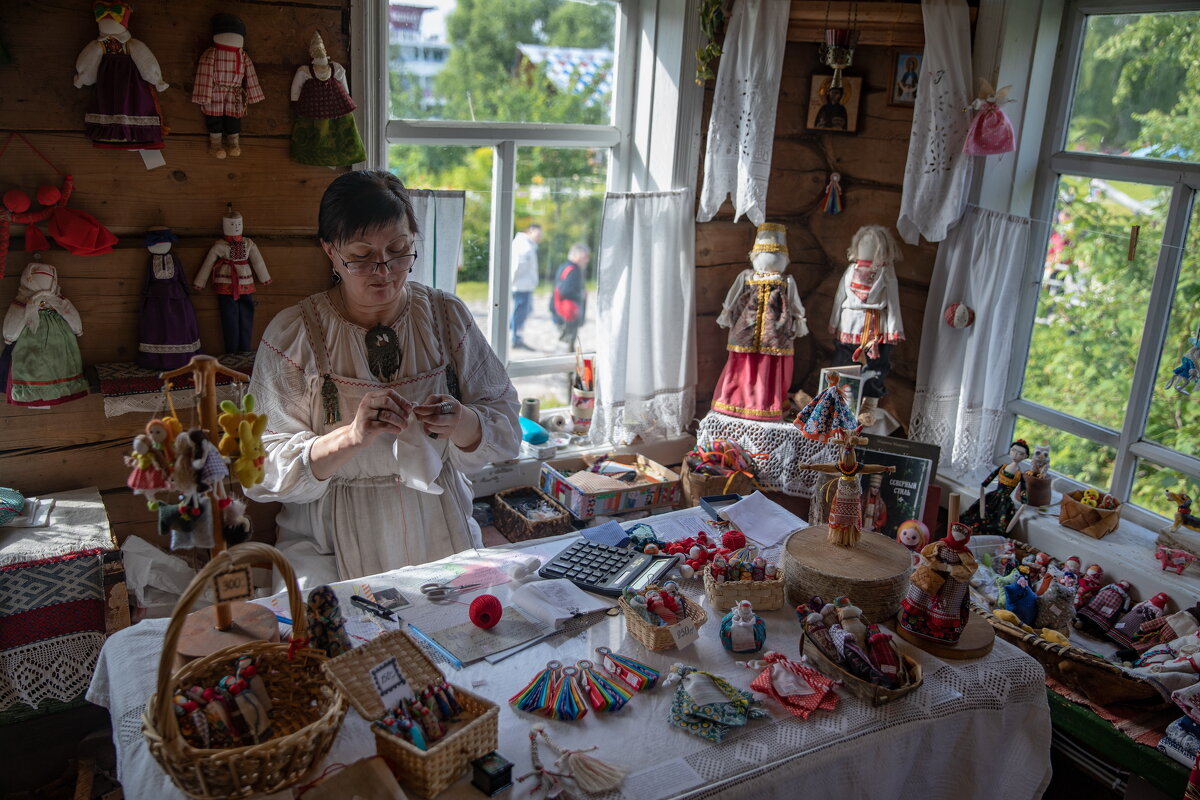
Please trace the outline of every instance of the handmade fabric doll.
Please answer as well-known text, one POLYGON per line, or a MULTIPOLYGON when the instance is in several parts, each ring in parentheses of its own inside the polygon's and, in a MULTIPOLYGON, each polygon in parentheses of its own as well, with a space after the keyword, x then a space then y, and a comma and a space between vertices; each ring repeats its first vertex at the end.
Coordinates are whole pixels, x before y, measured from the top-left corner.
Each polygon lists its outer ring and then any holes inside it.
POLYGON ((133 439, 132 453, 125 458, 126 465, 132 468, 126 484, 136 494, 141 494, 153 501, 156 494, 166 489, 167 472, 158 452, 153 449, 149 437, 144 434, 139 434, 133 439))
POLYGON ((1011 443, 1009 453, 1010 463, 992 471, 981 484, 981 501, 974 502, 963 514, 960 521, 970 527, 973 535, 992 534, 1004 536, 1015 518, 1016 508, 1012 497, 1014 489, 1023 484, 1022 462, 1029 457, 1030 449, 1025 440, 1016 440, 1011 443), (984 493, 987 487, 994 479, 998 485, 990 492, 984 493))
POLYGON ((1003 587, 1003 591, 1005 600, 1004 607, 1015 614, 1023 625, 1034 625, 1037 613, 1037 596, 1029 586, 1028 580, 1023 576, 1012 583, 1003 587))
POLYGON ((885 686, 892 689, 897 688, 907 680, 907 670, 893 641, 892 634, 880 630, 877 624, 872 624, 867 626, 868 641, 867 652, 872 664, 884 677, 886 681, 885 686))
POLYGON ((72 303, 62 295, 58 285, 56 268, 49 264, 35 260, 27 266, 22 274, 18 292, 5 317, 3 327, 3 341, 10 346, 10 363, 6 391, 7 401, 13 405, 41 407, 60 404, 83 397, 88 393, 88 384, 84 377, 77 337, 82 334, 82 326, 78 312, 72 303))
POLYGON ((218 296, 218 303, 226 352, 247 352, 253 349, 253 333, 255 276, 262 285, 269 285, 272 279, 258 248, 252 240, 243 236, 243 220, 241 215, 230 207, 222 221, 223 238, 213 244, 193 281, 193 288, 198 291, 203 290, 211 277, 218 296))
POLYGON ((1128 581, 1123 580, 1103 587, 1086 606, 1078 611, 1077 620, 1078 626, 1099 635, 1106 635, 1130 607, 1131 601, 1129 593, 1131 586, 1128 581))
POLYGON ((769 650, 758 660, 747 662, 745 667, 761 671, 750 684, 753 691, 772 697, 793 715, 805 720, 816 710, 834 710, 838 698, 833 688, 835 683, 808 666, 788 659, 783 654, 769 650))
POLYGON ((793 339, 807 335, 806 315, 793 279, 784 273, 790 261, 786 240, 786 228, 782 225, 769 223, 759 226, 749 258, 753 266, 735 277, 716 323, 729 331, 727 362, 718 380, 712 405, 714 410, 731 416, 760 421, 781 421, 786 408, 793 369, 793 339))
POLYGON ((854 546, 861 536, 861 491, 858 475, 895 471, 895 466, 860 464, 855 455, 854 446, 867 444, 867 439, 843 432, 842 436, 835 441, 842 449, 839 459, 835 464, 797 464, 798 469, 807 469, 836 475, 836 492, 828 516, 828 541, 839 546, 854 546))
POLYGON ((722 677, 680 664, 674 664, 663 685, 679 683, 671 706, 670 723, 684 730, 718 744, 734 729, 745 725, 749 720, 767 716, 766 712, 757 706, 758 702, 751 693, 737 689, 722 677))
POLYGON ((306 611, 311 647, 323 650, 331 658, 350 651, 352 646, 345 628, 345 620, 340 608, 339 601, 333 588, 326 584, 313 589, 308 596, 306 611))
POLYGON ((1075 616, 1074 602, 1076 593, 1073 576, 1069 573, 1065 573, 1057 580, 1053 581, 1037 598, 1037 611, 1033 626, 1037 628, 1049 628, 1064 634, 1068 633, 1075 616))
POLYGON ((881 532, 887 521, 887 508, 881 492, 882 474, 874 474, 868 480, 868 487, 862 497, 862 508, 863 530, 881 532))
POLYGON ((969 613, 968 583, 978 567, 976 561, 968 546, 971 534, 970 529, 962 523, 954 523, 945 537, 927 546, 922 552, 923 562, 914 572, 899 614, 899 623, 912 633, 938 641, 956 643, 966 625, 969 613))
POLYGON ((98 148, 137 150, 162 148, 164 130, 159 105, 152 89, 162 92, 168 88, 155 56, 145 44, 131 37, 127 28, 133 7, 125 2, 99 2, 94 5, 94 14, 101 36, 86 46, 77 58, 74 87, 97 85, 96 91, 85 113, 86 134, 98 148))
POLYGON ((313 65, 299 67, 293 78, 290 95, 295 115, 291 144, 291 157, 299 163, 317 166, 346 166, 366 160, 365 150, 353 115, 356 105, 350 96, 345 71, 342 65, 329 60, 320 34, 315 31, 308 47, 313 65))
POLYGON ((899 288, 894 266, 902 257, 899 248, 887 227, 876 225, 861 227, 854 235, 847 256, 852 263, 845 271, 839 283, 833 304, 830 328, 835 335, 834 366, 862 363, 866 372, 875 373, 863 384, 863 403, 859 410, 859 417, 873 416, 879 398, 887 394, 884 381, 890 370, 890 354, 893 346, 905 340, 899 296, 899 288))
POLYGON ((1104 584, 1104 570, 1097 564, 1091 564, 1087 569, 1085 573, 1079 578, 1077 594, 1075 604, 1077 611, 1087 605, 1104 584))
POLYGON ((765 641, 765 623, 760 616, 754 613, 751 602, 742 600, 722 619, 719 631, 720 640, 725 649, 735 653, 750 653, 760 651, 765 641))
POLYGON ((240 141, 241 119, 245 114, 248 105, 265 100, 252 60, 243 48, 246 31, 245 23, 235 15, 220 12, 212 18, 213 46, 204 51, 198 63, 192 98, 192 102, 200 105, 205 118, 209 139, 209 153, 219 159, 241 156, 240 141))
POLYGON ((1164 615, 1166 606, 1170 601, 1170 597, 1166 594, 1161 592, 1148 599, 1135 605, 1115 623, 1108 633, 1110 639, 1125 647, 1133 647, 1137 638, 1141 635, 1141 628, 1144 623, 1164 615))
POLYGON ((828 371, 826 378, 828 385, 800 411, 794 423, 805 437, 822 442, 826 442, 847 432, 857 433, 862 428, 845 399, 846 388, 839 386, 838 374, 828 371))
POLYGON ((151 256, 146 278, 139 321, 139 341, 137 363, 144 368, 160 371, 171 370, 185 365, 201 350, 196 315, 190 299, 188 285, 178 258, 170 250, 177 237, 168 227, 153 227, 147 231, 144 242, 151 256))
POLYGON ((1015 137, 1012 124, 1000 106, 1010 101, 1008 97, 1010 85, 995 91, 987 80, 979 79, 980 89, 979 96, 973 100, 969 107, 977 112, 970 125, 963 147, 963 153, 969 155, 997 155, 1015 151, 1015 137))

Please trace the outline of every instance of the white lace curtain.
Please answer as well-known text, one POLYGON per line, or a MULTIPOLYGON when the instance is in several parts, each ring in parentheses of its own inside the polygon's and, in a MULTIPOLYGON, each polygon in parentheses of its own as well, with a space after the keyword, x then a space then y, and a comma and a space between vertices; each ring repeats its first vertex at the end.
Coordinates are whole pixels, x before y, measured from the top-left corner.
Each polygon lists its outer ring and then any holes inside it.
POLYGON ((764 223, 779 88, 789 15, 790 3, 777 0, 739 0, 734 4, 716 80, 705 155, 704 178, 697 218, 701 223, 712 220, 727 196, 732 195, 736 222, 744 213, 756 226, 764 223))
POLYGON ((420 239, 417 244, 418 258, 410 278, 420 283, 452 293, 455 292, 461 244, 465 205, 465 191, 426 190, 409 190, 420 232, 420 239))
POLYGON ((694 303, 694 246, 693 197, 690 189, 655 193, 607 194, 604 205, 597 274, 598 329, 602 332, 597 344, 596 403, 590 435, 593 442, 627 445, 639 434, 644 441, 680 436, 694 415, 696 370, 694 303))
POLYGON ((910 434, 913 439, 941 446, 941 469, 951 474, 966 475, 991 464, 993 451, 1003 417, 1013 336, 1013 319, 1028 251, 1030 219, 968 206, 962 220, 939 246, 925 313, 910 434), (951 328, 943 318, 946 307, 955 303, 965 303, 976 313, 974 325, 960 329, 951 328))

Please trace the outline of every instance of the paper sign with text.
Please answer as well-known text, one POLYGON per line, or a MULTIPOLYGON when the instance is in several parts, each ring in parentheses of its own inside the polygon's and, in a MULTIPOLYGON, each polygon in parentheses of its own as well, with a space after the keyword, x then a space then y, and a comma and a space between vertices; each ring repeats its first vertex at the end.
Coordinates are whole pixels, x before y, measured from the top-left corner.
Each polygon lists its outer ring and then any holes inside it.
POLYGON ((225 603, 240 600, 247 600, 253 597, 253 585, 250 568, 246 566, 218 574, 213 579, 213 595, 215 603, 225 603))
POLYGON ((698 628, 694 622, 690 619, 668 626, 676 647, 681 649, 689 645, 698 639, 698 628))
POLYGON ((406 699, 415 699, 415 694, 401 673, 396 657, 391 657, 372 668, 370 672, 376 688, 387 709, 393 709, 406 699))

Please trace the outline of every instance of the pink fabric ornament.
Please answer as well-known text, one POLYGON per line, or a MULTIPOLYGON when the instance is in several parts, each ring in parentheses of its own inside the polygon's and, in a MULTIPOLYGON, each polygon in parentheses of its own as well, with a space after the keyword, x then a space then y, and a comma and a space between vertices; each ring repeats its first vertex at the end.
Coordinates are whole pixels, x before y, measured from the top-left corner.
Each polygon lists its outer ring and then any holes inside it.
POLYGON ((955 303, 950 305, 945 309, 943 318, 948 326, 957 329, 964 329, 971 326, 975 320, 975 311, 963 303, 955 303))
POLYGON ((997 155, 1015 151, 1015 136, 1011 122, 1000 106, 1009 101, 1008 96, 1010 85, 995 91, 988 82, 980 79, 980 94, 969 106, 978 112, 972 121, 963 146, 963 153, 969 155, 997 155))
POLYGON ((500 620, 503 614, 502 604, 496 596, 489 594, 483 594, 473 599, 469 607, 469 619, 473 624, 482 629, 489 629, 495 626, 500 620))

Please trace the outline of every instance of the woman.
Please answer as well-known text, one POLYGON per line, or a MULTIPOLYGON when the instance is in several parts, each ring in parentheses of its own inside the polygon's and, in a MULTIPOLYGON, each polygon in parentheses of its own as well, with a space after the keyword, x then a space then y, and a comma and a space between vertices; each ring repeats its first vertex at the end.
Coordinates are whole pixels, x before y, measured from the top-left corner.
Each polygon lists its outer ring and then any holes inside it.
POLYGON ((518 455, 517 392, 463 303, 452 295, 406 280, 416 258, 417 223, 406 191, 397 177, 379 170, 340 175, 325 191, 319 212, 319 238, 332 267, 333 287, 279 313, 268 326, 257 354, 250 388, 267 416, 265 482, 246 493, 256 501, 282 501, 277 545, 296 569, 302 587, 353 578, 440 558, 480 544, 478 529, 470 516, 472 495, 462 474, 518 455))

